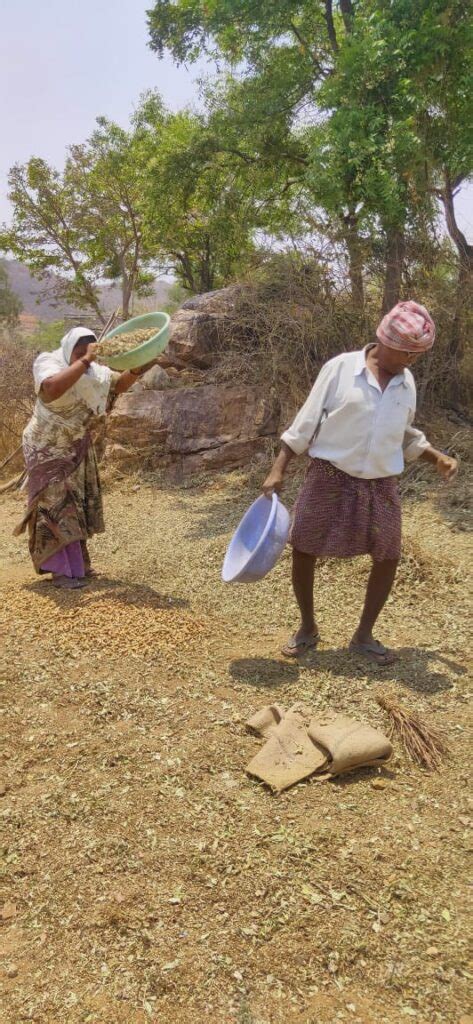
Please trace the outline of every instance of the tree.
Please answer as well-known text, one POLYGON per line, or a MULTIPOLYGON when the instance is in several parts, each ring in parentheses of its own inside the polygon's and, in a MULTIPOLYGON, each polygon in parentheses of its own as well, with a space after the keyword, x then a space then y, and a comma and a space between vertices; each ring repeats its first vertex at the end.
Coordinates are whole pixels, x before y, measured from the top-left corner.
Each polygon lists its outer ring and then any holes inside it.
MULTIPOLYGON (((373 249, 384 251, 383 308, 395 303, 402 287, 406 234, 435 216, 427 164, 426 114, 430 95, 439 95, 446 75, 450 94, 465 74, 462 60, 455 73, 454 51, 469 19, 467 6, 456 0, 357 0, 284 0, 276 5, 268 0, 233 0, 225 4, 204 4, 199 0, 158 0, 149 14, 151 47, 161 54, 167 47, 177 61, 196 59, 202 51, 225 59, 238 68, 241 94, 245 93, 249 129, 243 128, 234 154, 250 165, 256 159, 263 163, 279 143, 279 160, 286 165, 287 189, 294 198, 305 196, 312 205, 311 219, 345 244, 353 299, 361 310, 364 302, 364 269, 373 249), (253 149, 258 128, 257 154, 253 149)), ((469 44, 462 40, 462 53, 469 44)))
POLYGON ((22 308, 22 303, 10 287, 7 268, 0 262, 0 324, 6 324, 13 327, 17 322, 22 308))
POLYGON ((146 294, 154 275, 148 272, 154 258, 144 245, 140 208, 143 184, 142 170, 136 159, 137 136, 142 132, 140 126, 127 132, 103 118, 99 118, 97 129, 86 143, 70 147, 63 173, 57 171, 40 158, 33 158, 24 165, 14 165, 9 174, 9 198, 13 205, 13 222, 10 228, 4 227, 0 236, 0 248, 11 252, 40 279, 52 271, 57 275, 56 294, 76 304, 89 306, 104 321, 98 298, 97 284, 100 279, 119 280, 121 284, 123 317, 128 317, 133 294, 146 294))
POLYGON ((447 229, 458 257, 458 276, 450 336, 449 355, 455 363, 463 355, 464 343, 471 327, 471 304, 473 296, 473 246, 459 227, 455 210, 455 196, 465 182, 473 176, 473 134, 471 130, 471 84, 473 80, 473 27, 468 6, 457 2, 443 5, 443 15, 435 35, 430 34, 429 41, 431 48, 428 87, 422 93, 423 102, 419 116, 426 143, 426 159, 431 189, 443 205, 447 229))
POLYGON ((148 116, 147 97, 137 115, 142 126, 147 125, 141 136, 138 161, 143 168, 143 188, 141 205, 146 243, 162 263, 166 263, 186 289, 194 293, 208 291, 226 284, 240 271, 255 252, 253 233, 258 224, 257 204, 247 185, 240 180, 234 158, 230 162, 219 150, 205 118, 185 111, 168 115, 158 125, 148 116))
POLYGON ((68 166, 62 174, 52 168, 42 159, 32 158, 24 165, 15 165, 9 172, 9 198, 13 206, 13 223, 9 229, 4 225, 0 234, 0 249, 11 253, 28 266, 34 276, 40 279, 47 277, 50 272, 57 274, 55 294, 69 301, 90 306, 101 317, 93 269, 89 266, 84 249, 85 241, 81 213, 82 206, 78 202, 68 166))
MULTIPOLYGON (((105 118, 98 118, 96 130, 85 144, 71 147, 67 170, 75 187, 76 200, 81 207, 81 223, 83 234, 83 249, 88 263, 99 277, 120 282, 122 297, 122 311, 124 318, 128 318, 133 296, 147 296, 156 274, 151 270, 156 264, 155 255, 146 244, 143 228, 142 202, 144 183, 143 167, 140 158, 140 145, 144 126, 136 120, 128 132, 105 118)), ((156 123, 165 116, 155 97, 153 111, 156 123)))

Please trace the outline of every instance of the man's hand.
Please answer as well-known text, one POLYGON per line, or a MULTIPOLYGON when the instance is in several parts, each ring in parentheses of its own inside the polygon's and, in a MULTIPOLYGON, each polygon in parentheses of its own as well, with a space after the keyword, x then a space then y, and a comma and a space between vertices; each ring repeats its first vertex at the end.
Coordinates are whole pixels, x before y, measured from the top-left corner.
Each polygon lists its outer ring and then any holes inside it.
POLYGON ((273 467, 262 485, 262 489, 263 493, 266 497, 270 498, 274 492, 278 495, 281 491, 283 486, 283 474, 280 470, 273 467))
POLYGON ((281 450, 273 464, 269 474, 262 485, 262 491, 265 496, 270 498, 273 493, 279 494, 282 490, 285 471, 294 454, 292 450, 287 445, 283 443, 281 450))
POLYGON ((446 455, 442 453, 438 453, 438 456, 436 466, 437 471, 445 482, 449 483, 453 481, 458 472, 458 461, 454 458, 446 455))

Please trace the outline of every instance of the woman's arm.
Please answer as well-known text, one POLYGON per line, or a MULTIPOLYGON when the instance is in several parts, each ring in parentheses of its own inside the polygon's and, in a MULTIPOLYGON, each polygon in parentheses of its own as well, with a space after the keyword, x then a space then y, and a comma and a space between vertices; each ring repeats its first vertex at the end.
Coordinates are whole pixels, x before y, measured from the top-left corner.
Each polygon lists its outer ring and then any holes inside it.
POLYGON ((124 371, 120 376, 115 386, 115 393, 120 394, 124 393, 145 373, 156 364, 156 359, 147 364, 134 370, 124 371))
POLYGON ((81 358, 76 360, 70 365, 42 382, 39 392, 41 398, 46 404, 61 397, 86 373, 90 366, 91 362, 95 359, 97 347, 94 342, 88 345, 85 355, 81 358))

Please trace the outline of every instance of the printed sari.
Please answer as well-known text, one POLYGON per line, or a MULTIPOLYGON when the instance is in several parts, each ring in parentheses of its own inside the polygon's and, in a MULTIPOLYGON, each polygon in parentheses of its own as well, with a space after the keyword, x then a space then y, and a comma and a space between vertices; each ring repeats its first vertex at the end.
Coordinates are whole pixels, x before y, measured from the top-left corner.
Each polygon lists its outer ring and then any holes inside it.
POLYGON ((104 367, 92 365, 91 369, 59 399, 46 403, 41 398, 41 383, 68 365, 76 339, 69 337, 81 331, 87 335, 92 332, 78 328, 67 335, 56 352, 41 354, 35 362, 33 369, 37 399, 32 416, 23 434, 23 448, 27 474, 26 482, 28 497, 26 514, 14 533, 18 535, 28 528, 30 553, 37 573, 55 571, 55 556, 64 551, 66 556, 71 547, 105 530, 100 477, 91 431, 110 406, 119 375, 104 367))

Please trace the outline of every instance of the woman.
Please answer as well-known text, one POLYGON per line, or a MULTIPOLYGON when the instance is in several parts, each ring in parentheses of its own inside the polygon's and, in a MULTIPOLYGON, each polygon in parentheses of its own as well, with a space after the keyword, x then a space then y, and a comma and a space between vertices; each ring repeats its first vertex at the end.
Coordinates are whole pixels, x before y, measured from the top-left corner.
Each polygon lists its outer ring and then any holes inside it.
POLYGON ((424 434, 412 426, 417 402, 414 380, 409 368, 434 344, 435 324, 425 308, 412 301, 398 303, 383 319, 377 330, 377 341, 360 351, 344 353, 330 360, 323 367, 308 398, 289 429, 282 436, 282 448, 262 488, 266 496, 281 490, 287 466, 294 456, 308 451, 311 462, 296 502, 290 542, 293 548, 293 587, 301 616, 300 626, 283 650, 284 655, 297 656, 317 644, 319 637, 314 617, 313 589, 316 558, 371 555, 372 561, 364 608, 349 648, 379 664, 391 664, 397 658, 373 636, 373 627, 391 591, 400 555, 401 531, 401 510, 397 479, 407 462, 420 458, 433 464, 442 478, 448 482, 457 474, 457 461, 431 447, 424 434))
POLYGON ((91 567, 86 539, 104 531, 101 487, 94 447, 89 430, 93 418, 105 414, 114 396, 126 391, 149 366, 119 374, 95 362, 99 347, 95 334, 85 327, 77 327, 66 333, 58 350, 40 354, 32 365, 37 399, 32 417, 23 433, 23 447, 27 471, 28 505, 26 515, 15 533, 20 533, 29 527, 29 549, 37 573, 52 573, 54 586, 65 589, 75 589, 85 585, 86 577, 97 575, 91 567))

